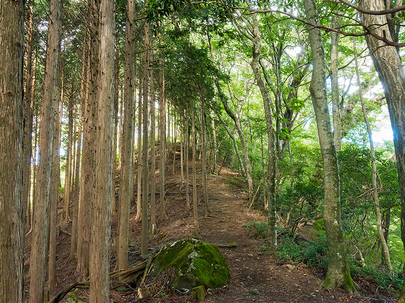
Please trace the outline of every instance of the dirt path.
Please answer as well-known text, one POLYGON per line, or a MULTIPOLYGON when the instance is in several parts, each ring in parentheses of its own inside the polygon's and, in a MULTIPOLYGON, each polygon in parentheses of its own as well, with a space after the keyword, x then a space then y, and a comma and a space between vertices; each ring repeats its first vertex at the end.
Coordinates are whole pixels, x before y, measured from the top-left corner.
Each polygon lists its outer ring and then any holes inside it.
POLYGON ((273 257, 265 254, 261 246, 265 244, 265 240, 257 240, 249 233, 249 229, 242 225, 250 221, 263 221, 267 219, 256 212, 249 211, 246 201, 246 196, 239 190, 230 187, 226 182, 227 174, 218 176, 212 176, 209 180, 209 196, 211 216, 201 221, 201 239, 210 243, 221 244, 220 250, 227 259, 230 271, 230 280, 228 285, 221 289, 212 291, 211 295, 207 297, 207 302, 342 302, 368 302, 368 300, 357 295, 348 294, 341 290, 327 291, 320 286, 322 281, 315 275, 313 271, 302 264, 289 267, 273 257), (236 242, 236 247, 229 248, 225 245, 232 242, 236 242))

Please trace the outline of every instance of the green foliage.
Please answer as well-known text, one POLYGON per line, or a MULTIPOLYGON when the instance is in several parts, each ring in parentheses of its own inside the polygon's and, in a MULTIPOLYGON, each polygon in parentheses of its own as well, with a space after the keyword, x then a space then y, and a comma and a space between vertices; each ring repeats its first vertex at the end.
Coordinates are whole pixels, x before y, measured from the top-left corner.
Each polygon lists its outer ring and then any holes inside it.
MULTIPOLYGON (((371 183, 372 172, 371 165, 371 156, 368 148, 359 146, 355 144, 344 144, 342 150, 339 154, 339 160, 341 171, 342 193, 342 217, 344 229, 349 243, 348 247, 349 253, 357 258, 360 250, 367 266, 373 266, 376 262, 376 253, 378 235, 376 226, 375 209, 375 205, 372 198, 371 183)), ((391 262, 395 271, 401 271, 404 260, 403 246, 400 237, 399 221, 396 219, 399 215, 400 207, 400 196, 396 163, 389 159, 394 151, 388 146, 376 149, 376 162, 378 173, 378 194, 380 202, 380 208, 384 218, 389 211, 391 219, 389 223, 390 229, 388 242, 391 258, 391 262)), ((383 227, 387 225, 387 222, 383 223, 383 227)))
POLYGON ((268 237, 268 231, 269 227, 267 222, 261 222, 251 221, 242 225, 247 228, 251 231, 253 232, 253 236, 258 239, 264 239, 268 237))
POLYGON ((327 269, 327 243, 326 234, 323 232, 319 232, 317 235, 315 240, 310 242, 303 240, 299 241, 296 237, 292 237, 289 235, 285 234, 281 237, 280 242, 277 248, 276 255, 279 259, 286 260, 296 262, 303 262, 309 266, 323 269, 327 269))
POLYGON ((350 266, 350 271, 354 278, 358 277, 370 279, 372 281, 378 284, 379 286, 388 291, 393 290, 396 292, 400 290, 403 284, 403 278, 402 274, 395 274, 393 275, 387 272, 369 265, 364 267, 358 266, 351 260, 349 260, 350 266))

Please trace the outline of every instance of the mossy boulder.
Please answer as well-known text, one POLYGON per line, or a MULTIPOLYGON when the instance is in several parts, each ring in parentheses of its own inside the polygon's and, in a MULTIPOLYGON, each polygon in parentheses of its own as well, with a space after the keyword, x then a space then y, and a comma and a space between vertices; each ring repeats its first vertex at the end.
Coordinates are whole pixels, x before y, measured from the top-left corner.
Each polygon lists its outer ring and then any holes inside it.
POLYGON ((176 274, 173 285, 176 289, 186 289, 191 290, 198 286, 205 286, 205 288, 217 288, 227 284, 229 276, 229 272, 227 263, 225 259, 220 253, 216 246, 194 239, 188 239, 175 242, 164 246, 161 251, 153 262, 152 269, 150 273, 153 277, 162 273, 169 268, 174 268, 176 274))

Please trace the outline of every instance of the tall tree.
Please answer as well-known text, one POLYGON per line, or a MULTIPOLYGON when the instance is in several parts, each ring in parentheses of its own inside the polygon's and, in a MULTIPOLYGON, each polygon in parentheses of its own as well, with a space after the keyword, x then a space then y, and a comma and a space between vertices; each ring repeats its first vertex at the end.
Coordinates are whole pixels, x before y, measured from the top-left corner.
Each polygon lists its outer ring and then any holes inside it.
MULTIPOLYGON (((59 198, 60 170, 60 158, 59 154, 60 144, 60 129, 63 105, 61 94, 61 86, 60 88, 61 81, 59 77, 57 87, 54 120, 53 150, 52 170, 51 174, 52 176, 50 192, 50 220, 49 243, 48 266, 48 280, 49 288, 51 289, 57 286, 56 262, 57 230, 57 214, 59 198)), ((58 72, 58 76, 61 75, 61 68, 59 64, 58 72)))
POLYGON ((142 204, 141 208, 142 216, 141 245, 141 255, 146 257, 148 249, 148 227, 149 229, 148 220, 149 222, 148 213, 148 185, 149 181, 148 156, 149 144, 148 127, 149 126, 148 119, 148 105, 150 73, 149 74, 150 54, 151 50, 150 43, 150 27, 149 23, 145 23, 144 28, 144 33, 145 37, 144 41, 143 84, 143 107, 142 111, 143 115, 143 132, 142 136, 143 140, 142 149, 142 204))
MULTIPOLYGON (((165 171, 166 137, 166 105, 165 92, 164 69, 164 59, 161 53, 160 55, 159 62, 159 127, 159 131, 160 145, 159 143, 160 151, 160 208, 163 218, 167 218, 165 207, 165 171)), ((159 46, 163 45, 162 44, 161 40, 161 34, 159 34, 159 46)))
POLYGON ((23 84, 24 30, 24 1, 0 0, 0 109, 0 200, 0 302, 23 302, 23 263, 24 233, 22 195, 22 171, 23 151, 22 147, 23 137, 23 84))
MULTIPOLYGON (((394 142, 398 173, 399 182, 401 191, 401 236, 405 249, 405 149, 405 110, 405 77, 402 64, 401 59, 395 46, 386 42, 396 42, 398 37, 395 30, 397 26, 388 26, 387 14, 373 14, 372 11, 381 11, 386 8, 384 0, 363 0, 361 4, 362 13, 361 17, 364 25, 369 35, 366 36, 366 40, 374 65, 384 89, 384 93, 387 101, 391 124, 394 136, 394 142)), ((402 303, 405 302, 405 283, 402 288, 398 302, 402 303)))
MULTIPOLYGON (((151 180, 150 201, 150 213, 151 211, 150 217, 151 233, 154 234, 156 233, 156 227, 157 229, 156 222, 156 172, 156 138, 155 134, 156 126, 156 118, 155 113, 156 115, 155 104, 155 93, 154 84, 153 69, 151 69, 150 74, 150 101, 149 99, 150 105, 150 130, 151 152, 151 161, 150 176, 151 180)), ((153 54, 151 54, 151 61, 153 61, 153 54)), ((151 45, 153 45, 152 38, 151 40, 151 45)))
POLYGON ((97 116, 96 100, 98 71, 99 67, 99 61, 98 57, 99 53, 98 27, 99 21, 99 0, 91 0, 88 4, 87 10, 89 14, 90 22, 88 37, 88 48, 86 98, 84 112, 82 166, 80 182, 80 190, 78 214, 77 257, 78 256, 77 268, 80 273, 80 280, 84 280, 88 277, 89 273, 90 246, 91 210, 92 203, 94 199, 94 192, 88 189, 94 187, 95 155, 95 139, 97 116))
POLYGON ((74 111, 74 89, 72 83, 71 91, 68 102, 67 110, 68 114, 68 132, 67 149, 67 153, 65 169, 65 173, 64 196, 64 219, 67 221, 71 221, 70 214, 70 206, 71 182, 72 173, 73 153, 73 127, 74 119, 73 115, 74 111))
POLYGON ((114 103, 113 101, 114 93, 113 89, 114 73, 114 49, 115 31, 114 0, 102 0, 100 6, 100 48, 99 53, 100 63, 98 79, 99 89, 97 97, 98 111, 96 144, 98 148, 96 154, 95 197, 92 207, 92 221, 90 247, 91 258, 90 267, 90 302, 109 302, 109 292, 110 288, 109 277, 109 271, 110 265, 109 253, 111 230, 112 170, 113 118, 114 103))
POLYGON ((134 85, 135 77, 135 9, 134 0, 128 0, 126 25, 125 34, 125 47, 124 104, 124 118, 122 136, 121 157, 120 182, 119 225, 119 232, 117 257, 118 269, 124 269, 128 267, 128 244, 129 232, 130 204, 133 194, 133 157, 134 135, 135 95, 134 97, 135 89, 134 85))
MULTIPOLYGON (((322 285, 327 288, 335 288, 342 287, 350 291, 356 291, 350 273, 344 242, 341 218, 340 193, 339 173, 336 150, 335 148, 329 115, 325 81, 325 74, 326 64, 322 38, 320 29, 309 25, 309 37, 312 53, 313 69, 310 90, 317 123, 319 141, 322 153, 324 177, 324 205, 323 216, 328 242, 328 268, 327 275, 322 285)), ((305 13, 309 22, 313 24, 319 24, 319 19, 315 1, 313 0, 304 0, 305 13)))
POLYGON ((50 9, 46 58, 46 68, 44 78, 44 87, 41 111, 39 154, 38 181, 36 200, 36 210, 33 222, 32 241, 30 261, 30 302, 42 302, 44 297, 45 279, 45 266, 46 254, 48 246, 49 220, 50 196, 50 189, 52 165, 53 131, 57 68, 58 62, 59 26, 61 11, 61 0, 50 0, 50 9))

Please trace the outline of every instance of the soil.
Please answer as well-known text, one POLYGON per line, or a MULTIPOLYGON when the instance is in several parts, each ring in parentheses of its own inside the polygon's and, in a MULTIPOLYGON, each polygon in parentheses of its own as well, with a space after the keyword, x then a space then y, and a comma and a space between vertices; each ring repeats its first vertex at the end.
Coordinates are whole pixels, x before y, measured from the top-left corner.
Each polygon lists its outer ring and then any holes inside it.
MULTIPOLYGON (((396 293, 382 293, 378 285, 366 280, 355 280, 361 290, 358 294, 352 294, 340 289, 326 290, 321 287, 323 273, 302 264, 285 263, 274 256, 266 254, 263 246, 267 241, 263 239, 256 239, 250 230, 244 226, 245 223, 255 221, 266 221, 266 217, 257 210, 249 209, 246 194, 242 191, 243 185, 238 186, 238 175, 224 168, 219 175, 212 175, 208 177, 209 216, 204 216, 203 208, 200 202, 200 234, 195 236, 192 210, 186 207, 185 188, 181 184, 181 179, 178 166, 174 173, 170 164, 168 170, 166 201, 168 219, 163 221, 160 215, 160 210, 158 204, 158 232, 150 241, 149 246, 152 252, 167 243, 186 238, 193 237, 217 245, 229 264, 230 276, 228 285, 215 290, 209 290, 205 302, 321 302, 394 302, 396 293), (233 242, 237 245, 231 247, 226 245, 233 242)), ((76 271, 76 262, 69 259, 71 223, 63 222, 58 238, 57 256, 58 286, 50 292, 49 298, 53 297, 68 285, 76 281, 78 275, 76 271)), ((129 285, 124 289, 111 290, 111 302, 196 302, 190 294, 182 294, 164 286, 164 281, 146 281, 156 285, 160 283, 161 287, 153 297, 139 299, 138 291, 129 285)), ((136 204, 131 209, 131 242, 130 262, 132 266, 142 260, 139 254, 140 222, 135 221, 136 204)), ((77 289, 74 294, 70 293, 60 302, 80 302, 73 299, 80 299, 88 303, 88 289, 77 289)), ((115 243, 114 239, 117 235, 117 218, 113 215, 111 258, 111 271, 115 268, 115 243)), ((25 281, 25 288, 28 296, 29 280, 27 276, 29 264, 29 237, 28 235, 26 252, 25 281)), ((169 281, 172 277, 168 276, 161 278, 169 281)), ((190 195, 193 189, 190 184, 190 195)), ((157 205, 159 201, 159 195, 157 195, 157 205)))

